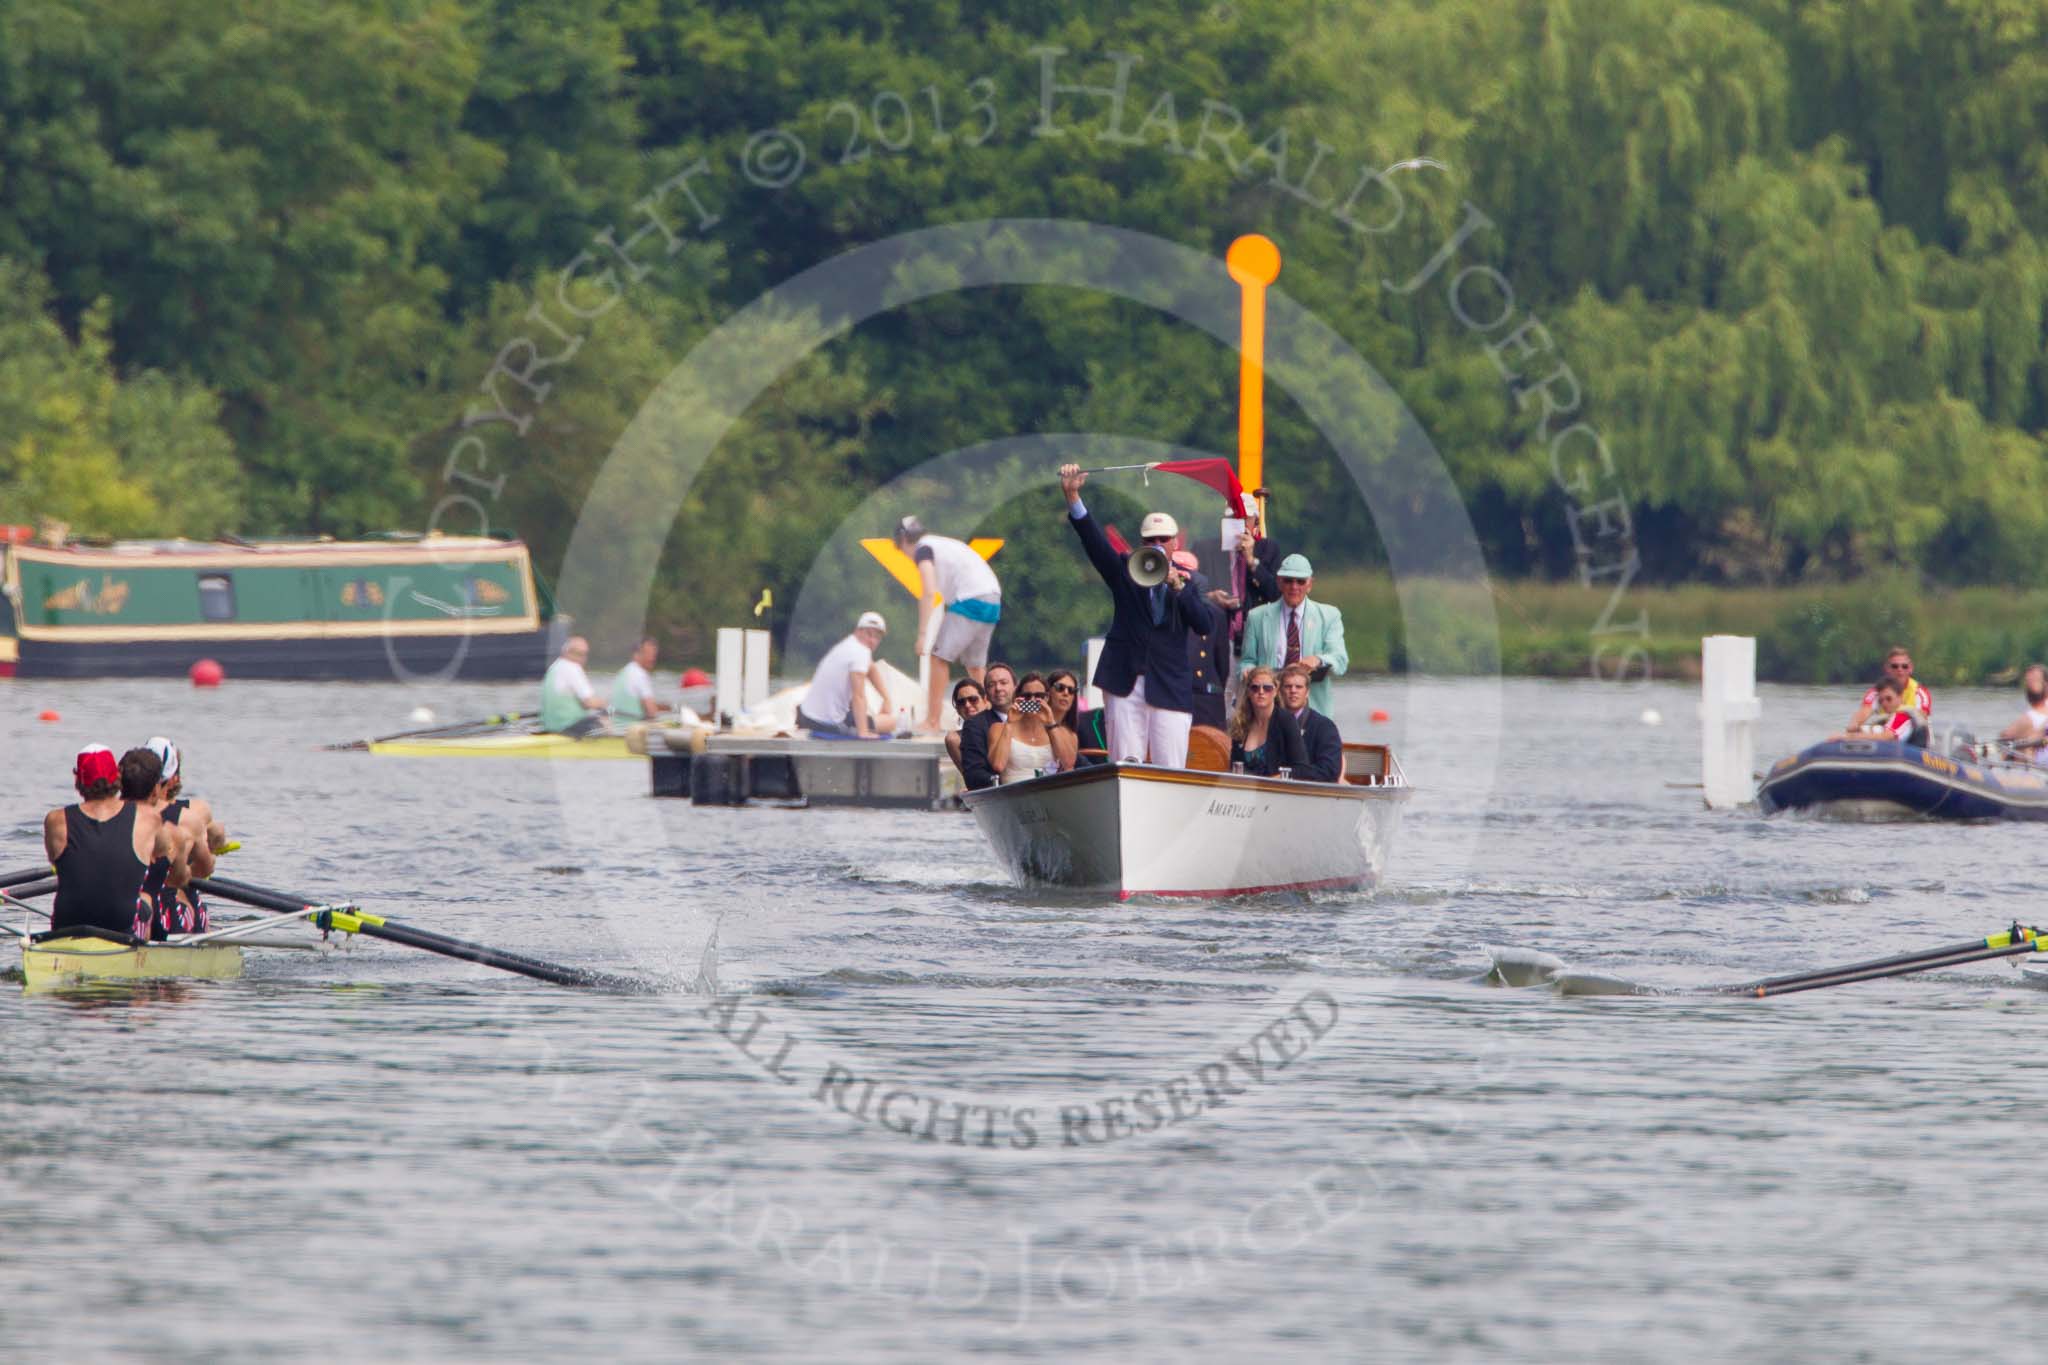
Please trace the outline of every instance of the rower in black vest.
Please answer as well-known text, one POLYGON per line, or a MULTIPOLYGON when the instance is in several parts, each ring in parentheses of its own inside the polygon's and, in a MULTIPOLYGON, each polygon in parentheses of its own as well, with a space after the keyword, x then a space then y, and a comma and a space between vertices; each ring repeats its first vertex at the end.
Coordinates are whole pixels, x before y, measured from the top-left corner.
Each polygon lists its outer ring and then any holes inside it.
POLYGON ((44 824, 45 848, 59 881, 52 914, 52 930, 91 928, 146 938, 155 916, 155 898, 149 886, 152 862, 159 853, 167 854, 164 876, 183 875, 183 852, 176 835, 165 831, 158 814, 121 799, 121 771, 109 749, 92 745, 77 756, 73 779, 82 801, 47 813, 44 824))

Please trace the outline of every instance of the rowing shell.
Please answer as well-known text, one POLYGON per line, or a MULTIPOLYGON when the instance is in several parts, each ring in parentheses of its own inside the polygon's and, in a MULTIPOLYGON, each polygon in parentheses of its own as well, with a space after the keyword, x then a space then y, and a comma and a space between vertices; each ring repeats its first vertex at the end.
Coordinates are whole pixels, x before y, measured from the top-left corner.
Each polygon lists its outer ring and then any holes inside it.
POLYGON ((641 756, 629 752, 624 736, 598 735, 580 739, 552 733, 499 733, 470 736, 373 742, 368 749, 374 755, 430 757, 502 757, 568 759, 627 759, 641 756))
POLYGON ((128 945, 93 937, 50 938, 34 944, 22 944, 24 983, 28 989, 63 987, 91 980, 147 980, 173 978, 215 980, 238 979, 243 973, 243 950, 232 943, 217 942, 189 944, 159 943, 128 945))

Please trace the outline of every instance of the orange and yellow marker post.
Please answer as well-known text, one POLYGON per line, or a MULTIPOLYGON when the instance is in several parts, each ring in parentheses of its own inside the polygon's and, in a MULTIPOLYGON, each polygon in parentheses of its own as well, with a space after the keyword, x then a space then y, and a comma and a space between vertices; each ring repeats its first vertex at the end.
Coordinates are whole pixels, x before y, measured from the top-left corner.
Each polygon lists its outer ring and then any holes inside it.
MULTIPOLYGON (((1263 235, 1248 234, 1233 241, 1226 254, 1226 270, 1241 289, 1239 456, 1238 478, 1247 492, 1263 486, 1263 388, 1266 291, 1280 272, 1281 260, 1277 245, 1263 235)), ((1261 498, 1262 521, 1266 510, 1261 498)))

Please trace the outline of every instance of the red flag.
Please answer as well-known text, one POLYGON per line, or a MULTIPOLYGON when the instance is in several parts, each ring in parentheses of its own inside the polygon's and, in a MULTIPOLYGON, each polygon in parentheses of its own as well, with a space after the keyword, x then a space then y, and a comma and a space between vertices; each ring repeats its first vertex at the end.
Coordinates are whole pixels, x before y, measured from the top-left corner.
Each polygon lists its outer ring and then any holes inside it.
POLYGON ((1131 547, 1113 524, 1105 524, 1104 528, 1106 537, 1112 548, 1120 555, 1128 555, 1131 551, 1131 547))
POLYGON ((1157 463, 1154 468, 1159 471, 1182 475, 1212 488, 1225 498, 1231 516, 1243 516, 1243 490, 1234 469, 1228 460, 1218 457, 1157 463))

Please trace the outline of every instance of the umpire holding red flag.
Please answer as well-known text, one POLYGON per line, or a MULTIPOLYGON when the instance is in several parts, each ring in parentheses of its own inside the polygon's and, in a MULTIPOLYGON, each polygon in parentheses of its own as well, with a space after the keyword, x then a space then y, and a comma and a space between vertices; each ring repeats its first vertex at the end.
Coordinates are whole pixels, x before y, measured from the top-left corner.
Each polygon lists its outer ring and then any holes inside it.
MULTIPOLYGON (((1088 476, 1077 464, 1063 464, 1058 474, 1070 521, 1088 557, 1112 595, 1113 619, 1092 681, 1105 695, 1106 740, 1112 762, 1144 762, 1167 767, 1185 766, 1193 703, 1188 636, 1209 634, 1216 626, 1215 610, 1192 587, 1184 570, 1170 566, 1163 581, 1147 588, 1132 579, 1127 555, 1118 554, 1079 496, 1088 476)), ((1170 554, 1178 537, 1178 526, 1168 514, 1153 511, 1141 523, 1140 538, 1170 554)))

